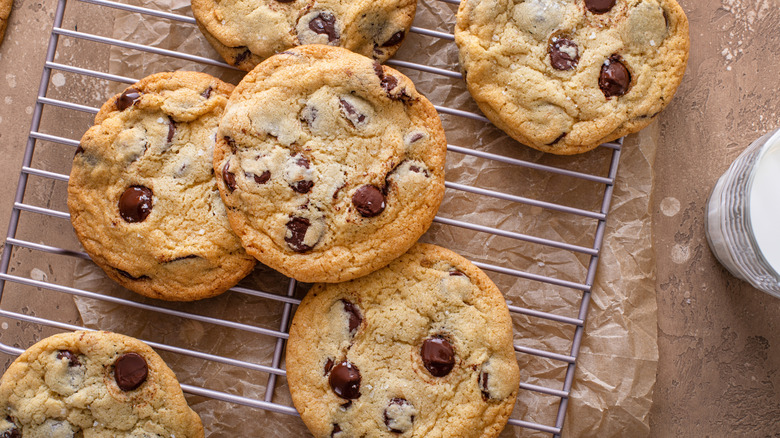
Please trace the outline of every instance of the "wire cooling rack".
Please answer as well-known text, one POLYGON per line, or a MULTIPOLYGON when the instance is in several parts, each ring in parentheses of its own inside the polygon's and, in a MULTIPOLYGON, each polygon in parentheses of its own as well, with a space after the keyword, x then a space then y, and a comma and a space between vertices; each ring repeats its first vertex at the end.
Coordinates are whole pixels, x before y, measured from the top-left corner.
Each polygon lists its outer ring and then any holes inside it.
MULTIPOLYGON (((167 354, 180 355, 205 363, 220 363, 266 375, 265 397, 249 397, 184 381, 181 386, 185 392, 203 397, 283 414, 298 415, 290 403, 276 403, 277 380, 285 376, 283 357, 288 326, 296 305, 300 303, 296 281, 290 279, 274 293, 255 288, 235 287, 229 293, 244 294, 278 304, 282 308, 279 328, 230 320, 230 316, 217 318, 135 298, 121 298, 72 286, 72 277, 51 275, 35 269, 22 276, 24 264, 38 258, 89 259, 78 247, 69 248, 61 236, 70 224, 62 188, 67 182, 70 158, 79 143, 78 137, 90 124, 75 128, 71 137, 45 131, 47 124, 69 119, 90 118, 99 110, 96 105, 82 104, 84 93, 64 93, 52 89, 60 86, 52 75, 65 73, 87 87, 96 87, 95 83, 133 84, 136 79, 69 64, 65 52, 79 50, 78 44, 94 43, 94 47, 116 47, 221 68, 228 72, 235 72, 229 65, 215 59, 117 39, 81 30, 64 28, 63 22, 69 10, 68 0, 58 0, 41 80, 0 267, 0 317, 6 330, 8 321, 16 321, 15 327, 33 327, 39 332, 85 329, 55 315, 35 312, 33 301, 17 304, 7 297, 12 289, 38 291, 37 300, 83 297, 143 311, 249 333, 276 340, 271 364, 255 363, 163 343, 147 341, 152 347, 167 354), (60 172, 49 170, 34 157, 38 154, 58 154, 67 162, 60 172), (41 184, 60 187, 47 201, 41 202, 32 194, 41 184)), ((520 345, 515 346, 518 356, 527 355, 557 364, 565 370, 555 384, 520 383, 521 391, 557 398, 557 411, 547 424, 524 419, 517 409, 508 423, 512 426, 560 436, 573 383, 575 366, 582 338, 621 151, 621 142, 603 144, 601 156, 605 157, 605 175, 587 173, 486 151, 467 145, 448 145, 448 155, 470 156, 530 171, 552 174, 557 178, 572 178, 592 182, 601 199, 600 208, 591 210, 505 193, 475 185, 446 181, 447 195, 458 192, 489 197, 509 204, 518 204, 591 219, 596 223, 588 232, 589 246, 487 226, 470 221, 438 216, 435 221, 439 226, 488 234, 583 256, 586 275, 578 281, 542 275, 491 262, 475 261, 477 265, 488 272, 573 290, 581 295, 568 314, 508 304, 511 313, 561 325, 561 331, 571 334, 568 352, 563 353, 520 345)), ((185 15, 103 0, 69 0, 81 8, 98 8, 97 14, 107 14, 120 10, 167 22, 174 26, 194 26, 194 19, 185 15)), ((448 69, 393 59, 387 64, 439 80, 460 80, 456 65, 448 69)), ((490 124, 480 113, 438 104, 437 110, 443 115, 483 124, 490 124)), ((414 26, 412 32, 435 43, 453 44, 453 34, 414 26)), ((2 343, 0 351, 17 356, 29 345, 15 346, 2 343)), ((456 5, 459 0, 424 0, 456 5)))

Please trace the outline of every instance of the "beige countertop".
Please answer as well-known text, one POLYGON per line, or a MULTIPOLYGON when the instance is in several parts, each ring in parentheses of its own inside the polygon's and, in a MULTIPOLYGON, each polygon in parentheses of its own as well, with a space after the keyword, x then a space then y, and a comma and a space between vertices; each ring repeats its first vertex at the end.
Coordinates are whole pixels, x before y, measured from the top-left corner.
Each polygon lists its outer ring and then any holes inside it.
MULTIPOLYGON (((780 301, 755 289, 730 275, 711 255, 704 234, 704 205, 717 178, 750 142, 767 131, 780 127, 780 0, 680 0, 691 22, 691 55, 686 76, 671 106, 660 116, 661 139, 655 163, 656 175, 654 198, 654 238, 657 263, 657 282, 659 366, 650 421, 654 436, 778 436, 780 432, 780 301)), ((5 236, 15 192, 56 4, 55 0, 16 0, 5 40, 0 49, 0 187, 0 229, 5 236)), ((12 358, 0 354, 0 363, 4 370, 12 358)))

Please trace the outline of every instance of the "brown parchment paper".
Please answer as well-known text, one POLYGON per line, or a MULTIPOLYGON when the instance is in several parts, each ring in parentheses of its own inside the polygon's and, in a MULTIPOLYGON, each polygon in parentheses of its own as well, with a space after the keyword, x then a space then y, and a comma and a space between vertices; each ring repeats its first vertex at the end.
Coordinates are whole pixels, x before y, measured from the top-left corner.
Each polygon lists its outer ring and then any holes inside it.
MULTIPOLYGON (((627 138, 624 146, 599 265, 564 428, 564 436, 635 437, 649 435, 649 414, 657 366, 657 327, 650 203, 658 127, 655 123, 641 133, 627 138)), ((122 332, 142 339, 246 362, 272 366, 276 338, 239 329, 81 298, 76 299, 85 326, 122 332)), ((599 212, 605 185, 452 152, 448 154, 446 176, 448 181, 599 212)), ((447 190, 439 216, 591 248, 597 224, 595 220, 463 191, 447 190)), ((584 284, 590 257, 578 253, 436 223, 422 239, 454 250, 472 260, 584 284)), ((76 286, 161 307, 279 331, 284 304, 247 294, 233 293, 195 303, 166 303, 144 299, 118 287, 90 262, 82 262, 76 274, 76 286)), ((450 144, 605 177, 611 153, 605 147, 576 157, 548 156, 517 144, 491 125, 444 114, 442 118, 450 144)), ((189 395, 190 405, 202 416, 209 436, 281 437, 308 436, 300 418, 189 395)), ((174 354, 158 349, 182 382, 261 400, 266 396, 269 374, 214 361, 174 354)), ((193 25, 116 11, 113 38, 219 59, 193 25)), ((488 271, 510 304, 576 318, 580 309, 581 291, 488 271)), ((137 79, 160 71, 184 69, 204 71, 236 84, 243 73, 126 49, 112 48, 109 72, 137 79)), ((513 315, 516 344, 567 355, 571 354, 574 327, 524 315, 513 315)), ((458 72, 457 49, 453 42, 410 33, 396 58, 458 72)), ((461 80, 401 68, 433 103, 478 113, 461 80)), ((563 389, 566 363, 518 353, 522 382, 563 389)), ((554 425, 560 398, 521 389, 513 418, 554 425)), ((415 26, 452 33, 456 6, 433 0, 420 0, 415 26)), ((284 296, 288 282, 282 276, 262 266, 240 285, 284 296)), ((143 6, 191 16, 188 0, 152 0, 143 6)), ((291 405, 285 379, 279 376, 272 401, 291 405)), ((546 434, 508 425, 501 437, 550 436, 546 434)), ((295 294, 299 299, 308 288, 301 284, 295 294)))

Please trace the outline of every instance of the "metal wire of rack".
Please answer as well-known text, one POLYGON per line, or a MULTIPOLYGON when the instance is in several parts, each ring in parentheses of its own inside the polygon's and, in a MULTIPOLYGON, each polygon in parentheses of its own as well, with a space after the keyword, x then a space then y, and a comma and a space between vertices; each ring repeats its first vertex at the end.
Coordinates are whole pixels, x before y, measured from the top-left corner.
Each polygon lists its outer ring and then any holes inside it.
MULTIPOLYGON (((205 361, 220 363, 268 374, 268 380, 264 399, 251 398, 186 383, 181 384, 184 391, 191 394, 283 414, 298 415, 293 406, 273 402, 278 377, 286 375, 282 366, 285 341, 288 337, 287 329, 295 307, 300 301, 295 295, 296 281, 288 278, 285 295, 242 287, 233 287, 230 293, 245 294, 279 303, 284 307, 279 330, 154 305, 106 295, 100 293, 9 273, 9 267, 15 249, 25 249, 58 257, 89 258, 86 253, 17 237, 23 213, 68 220, 69 213, 24 202, 29 176, 63 183, 68 181, 67 175, 35 167, 33 161, 37 142, 44 142, 76 148, 80 140, 42 132, 41 128, 45 107, 56 107, 63 110, 94 115, 98 108, 48 96, 53 70, 123 84, 133 84, 136 79, 61 63, 56 60, 61 37, 135 50, 227 69, 234 69, 223 62, 200 56, 115 39, 86 32, 63 28, 63 20, 68 0, 58 0, 44 66, 16 193, 8 232, 0 262, 0 317, 61 330, 80 330, 86 328, 17 310, 7 310, 3 298, 8 284, 14 284, 38 288, 64 295, 89 298, 128 307, 270 337, 276 340, 272 362, 270 366, 155 342, 146 342, 156 349, 205 361)), ((446 183, 446 189, 476 194, 592 219, 597 222, 590 247, 510 231, 437 215, 436 223, 577 253, 587 257, 587 273, 583 281, 573 281, 546 276, 485 262, 474 263, 485 270, 580 291, 582 295, 574 317, 509 304, 510 312, 555 322, 573 329, 570 351, 564 354, 516 345, 516 352, 563 363, 566 369, 561 388, 522 382, 519 389, 560 398, 554 424, 543 424, 514 417, 509 420, 510 425, 560 436, 562 432, 597 267, 621 152, 622 142, 601 145, 609 151, 609 168, 606 175, 590 174, 518 159, 457 145, 448 145, 448 153, 467 155, 506 164, 588 181, 604 187, 600 210, 592 211, 519 196, 450 181, 446 183)), ((185 25, 195 25, 195 20, 188 16, 105 0, 70 0, 103 8, 121 10, 185 25)), ((458 79, 462 76, 456 71, 394 59, 387 62, 394 67, 415 70, 426 74, 458 79)), ((481 114, 444 106, 435 106, 440 113, 486 123, 490 122, 481 114)), ((413 26, 412 32, 435 39, 451 41, 455 38, 449 33, 413 26)), ((0 343, 0 351, 13 355, 19 355, 24 349, 0 343)), ((460 0, 430 0, 458 5, 460 0)))

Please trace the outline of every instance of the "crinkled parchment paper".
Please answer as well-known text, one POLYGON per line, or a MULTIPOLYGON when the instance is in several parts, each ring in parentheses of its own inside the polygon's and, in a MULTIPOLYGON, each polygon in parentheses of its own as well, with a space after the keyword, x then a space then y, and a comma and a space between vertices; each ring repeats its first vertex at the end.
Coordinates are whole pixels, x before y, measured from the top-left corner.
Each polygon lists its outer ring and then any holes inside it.
MULTIPOLYGON (((613 199, 564 429, 564 436, 644 436, 649 434, 649 413, 655 379, 657 356, 653 250, 651 245, 650 198, 658 127, 654 124, 638 135, 625 140, 613 199)), ((255 364, 272 366, 275 337, 235 328, 80 298, 76 300, 86 326, 113 330, 146 340, 255 364)), ((446 171, 448 181, 592 211, 600 211, 604 184, 515 166, 450 151, 446 171)), ((448 188, 439 216, 591 248, 593 244, 597 220, 448 188)), ((584 284, 589 260, 587 255, 447 225, 434 224, 423 239, 455 250, 472 260, 584 284)), ((89 262, 82 263, 77 274, 77 287, 180 311, 273 330, 281 328, 283 304, 260 297, 233 292, 203 302, 170 304, 146 300, 116 286, 89 262)), ((515 143, 493 127, 482 122, 446 115, 442 116, 449 144, 606 177, 611 152, 603 147, 579 157, 548 156, 515 143)), ((192 396, 189 403, 203 418, 210 436, 283 437, 307 435, 299 418, 192 396)), ((182 382, 262 400, 266 394, 268 373, 159 350, 182 382)), ((113 38, 219 59, 195 26, 116 11, 113 38)), ((510 304, 575 318, 578 314, 582 293, 573 289, 489 272, 510 304)), ((203 70, 236 84, 242 73, 114 47, 110 61, 111 73, 137 78, 160 71, 180 69, 203 70)), ((516 344, 569 356, 574 335, 574 326, 513 314, 516 344)), ((405 69, 401 69, 434 104, 477 112, 461 80, 405 69)), ((458 71, 457 48, 452 42, 411 33, 396 58, 458 71)), ((518 353, 523 382, 562 390, 567 363, 518 353)), ((554 426, 560 398, 521 389, 513 418, 554 426)), ((421 0, 415 26, 452 33, 456 6, 434 0, 421 0)), ((241 285, 284 296, 287 284, 283 276, 261 267, 241 285)), ((191 16, 188 0, 153 0, 144 6, 191 16)), ((290 405, 285 379, 280 376, 272 401, 290 405)), ((550 436, 509 425, 501 437, 550 436)), ((307 288, 298 287, 298 298, 307 288)))

